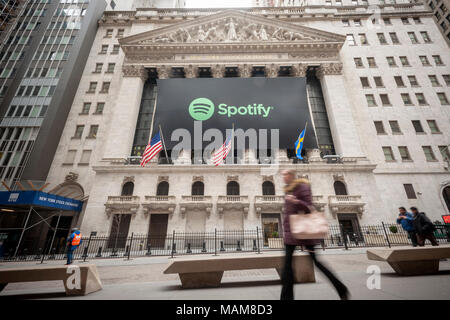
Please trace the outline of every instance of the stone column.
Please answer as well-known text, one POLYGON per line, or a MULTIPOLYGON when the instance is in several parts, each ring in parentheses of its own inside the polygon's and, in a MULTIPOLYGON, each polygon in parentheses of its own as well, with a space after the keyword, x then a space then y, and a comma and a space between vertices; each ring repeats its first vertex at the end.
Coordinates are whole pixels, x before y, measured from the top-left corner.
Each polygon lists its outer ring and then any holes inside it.
POLYGON ((184 67, 185 75, 186 78, 197 78, 198 76, 198 67, 196 66, 191 65, 184 67))
POLYGON ((296 64, 292 66, 292 72, 294 77, 304 77, 306 76, 306 72, 308 67, 308 65, 304 64, 296 64))
POLYGON ((211 71, 213 78, 223 78, 225 74, 225 66, 221 65, 215 65, 211 66, 211 71))
POLYGON ((168 79, 170 74, 171 70, 169 67, 165 66, 161 66, 157 68, 158 76, 159 79, 168 79))
POLYGON ((319 79, 320 79, 331 131, 337 155, 338 154, 345 157, 363 157, 360 139, 357 132, 356 125, 353 115, 351 103, 347 94, 345 83, 342 73, 342 63, 325 63, 320 66, 316 74, 319 79))
POLYGON ((245 78, 250 78, 252 75, 252 66, 250 65, 245 64, 243 65, 239 65, 238 68, 240 77, 245 78))
POLYGON ((121 81, 117 99, 109 125, 110 127, 105 148, 104 159, 125 159, 130 156, 135 133, 135 129, 139 112, 144 84, 148 76, 147 70, 143 66, 127 65, 122 68, 123 76, 121 81))
POLYGON ((265 72, 267 77, 270 78, 277 78, 280 66, 275 64, 270 64, 272 65, 266 65, 265 68, 265 72))

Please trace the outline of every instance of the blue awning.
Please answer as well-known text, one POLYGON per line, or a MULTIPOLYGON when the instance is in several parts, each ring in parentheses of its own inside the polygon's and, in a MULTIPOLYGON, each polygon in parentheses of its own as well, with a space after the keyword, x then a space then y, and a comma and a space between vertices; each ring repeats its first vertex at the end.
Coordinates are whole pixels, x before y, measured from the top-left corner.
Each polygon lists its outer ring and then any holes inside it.
POLYGON ((79 200, 63 197, 39 191, 7 191, 5 192, 0 192, 0 205, 15 206, 33 206, 42 207, 61 210, 68 211, 75 211, 80 212, 82 209, 83 202, 79 200))

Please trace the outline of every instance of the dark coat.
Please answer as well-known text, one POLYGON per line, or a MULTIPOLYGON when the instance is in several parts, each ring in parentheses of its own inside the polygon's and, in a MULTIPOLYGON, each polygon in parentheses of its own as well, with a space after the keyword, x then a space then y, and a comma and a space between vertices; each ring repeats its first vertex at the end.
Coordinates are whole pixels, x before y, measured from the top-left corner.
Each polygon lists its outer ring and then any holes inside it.
POLYGON ((315 245, 321 241, 310 239, 304 239, 300 240, 293 237, 290 231, 290 225, 289 216, 293 214, 297 214, 300 210, 306 213, 310 212, 309 208, 312 204, 312 194, 310 186, 309 181, 305 179, 299 179, 295 180, 285 188, 285 193, 293 195, 301 202, 298 204, 294 204, 290 202, 285 201, 283 216, 283 225, 284 243, 291 245, 315 245))
POLYGON ((414 228, 417 234, 425 234, 432 233, 435 229, 434 225, 428 217, 422 212, 421 212, 414 216, 413 222, 414 228))

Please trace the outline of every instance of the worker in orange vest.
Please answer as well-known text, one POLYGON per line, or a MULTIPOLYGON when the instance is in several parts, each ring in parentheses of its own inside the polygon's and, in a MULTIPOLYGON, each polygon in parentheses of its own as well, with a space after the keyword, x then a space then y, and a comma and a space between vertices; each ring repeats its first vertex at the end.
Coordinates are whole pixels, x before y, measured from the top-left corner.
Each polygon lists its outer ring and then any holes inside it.
POLYGON ((77 228, 73 228, 70 236, 67 241, 67 261, 66 265, 68 265, 72 264, 73 257, 73 253, 80 244, 81 244, 82 240, 82 235, 79 229, 77 228))

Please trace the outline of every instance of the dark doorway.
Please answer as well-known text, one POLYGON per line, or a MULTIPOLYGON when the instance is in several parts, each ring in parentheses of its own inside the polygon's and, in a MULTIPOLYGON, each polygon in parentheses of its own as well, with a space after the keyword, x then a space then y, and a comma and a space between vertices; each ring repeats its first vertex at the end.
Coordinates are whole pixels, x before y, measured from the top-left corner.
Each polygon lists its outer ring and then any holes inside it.
POLYGON ((345 237, 347 237, 347 235, 351 242, 352 241, 361 241, 362 239, 361 232, 358 219, 356 214, 338 214, 338 219, 339 223, 342 227, 342 233, 343 231, 345 237))
POLYGON ((261 217, 262 225, 264 236, 264 246, 268 246, 268 238, 277 238, 282 237, 281 219, 280 214, 262 214, 261 217))
POLYGON ((446 186, 443 191, 443 197, 447 207, 447 211, 450 212, 450 186, 446 186))
POLYGON ((164 247, 167 234, 168 220, 168 214, 152 214, 150 218, 149 232, 149 236, 148 240, 151 248, 159 248, 163 249, 164 247))
POLYGON ((125 248, 126 243, 131 219, 131 214, 115 214, 112 221, 111 230, 108 243, 108 248, 125 248))
POLYGON ((338 195, 348 195, 346 187, 344 183, 340 181, 336 181, 334 182, 334 186, 335 194, 338 195))

